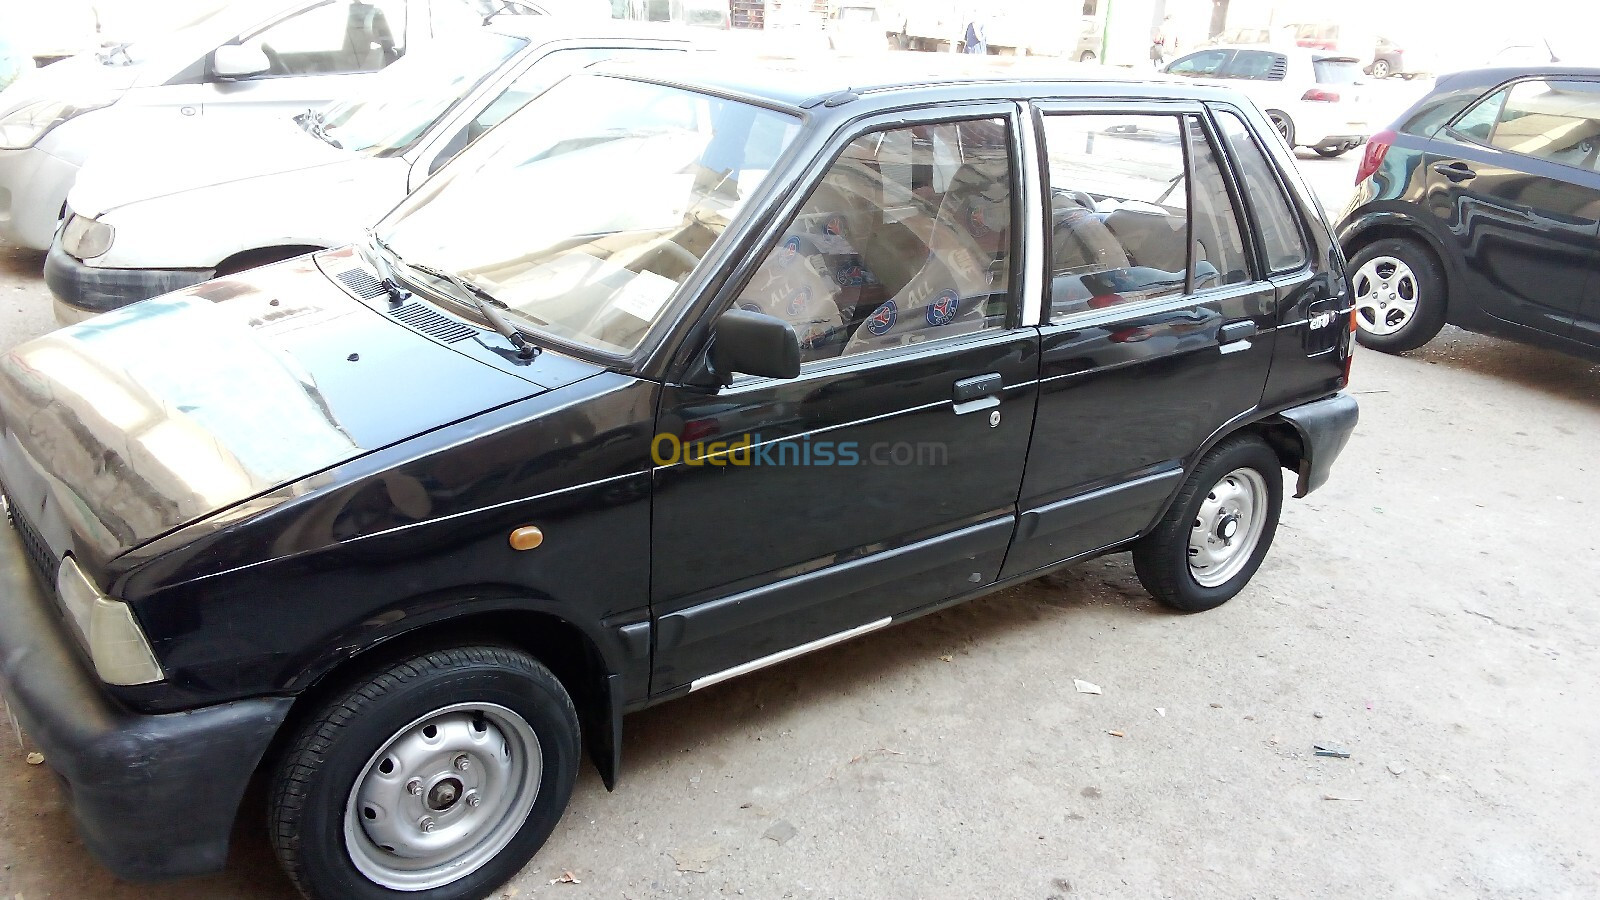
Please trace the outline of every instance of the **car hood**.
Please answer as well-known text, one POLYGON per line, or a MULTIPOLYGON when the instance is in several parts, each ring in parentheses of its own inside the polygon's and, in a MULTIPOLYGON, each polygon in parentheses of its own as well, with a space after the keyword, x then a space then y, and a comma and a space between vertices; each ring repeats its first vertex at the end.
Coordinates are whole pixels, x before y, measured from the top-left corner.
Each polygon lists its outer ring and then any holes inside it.
POLYGON ((312 256, 145 301, 21 345, 0 360, 0 473, 14 513, 25 519, 57 557, 70 549, 95 567, 169 531, 351 459, 493 408, 542 393, 548 388, 425 337, 348 295, 319 271, 312 256))
POLYGON ((145 72, 147 65, 103 65, 93 53, 85 53, 65 59, 40 69, 25 69, 22 75, 0 93, 0 115, 6 115, 30 103, 44 99, 103 104, 112 101, 136 83, 145 72))
POLYGON ((80 171, 69 196, 69 206, 79 214, 94 216, 118 207, 189 190, 342 163, 359 162, 370 158, 364 154, 337 148, 305 132, 290 116, 277 116, 223 123, 195 121, 147 132, 127 144, 91 154, 80 171))

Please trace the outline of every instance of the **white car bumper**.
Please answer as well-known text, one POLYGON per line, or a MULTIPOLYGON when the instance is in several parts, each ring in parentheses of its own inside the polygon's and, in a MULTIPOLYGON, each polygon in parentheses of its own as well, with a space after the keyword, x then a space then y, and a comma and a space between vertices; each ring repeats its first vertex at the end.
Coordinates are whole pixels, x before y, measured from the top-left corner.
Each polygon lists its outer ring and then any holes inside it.
POLYGON ((56 157, 36 147, 18 150, 0 150, 0 236, 16 245, 37 250, 48 250, 60 218, 67 194, 78 173, 78 164, 56 157))

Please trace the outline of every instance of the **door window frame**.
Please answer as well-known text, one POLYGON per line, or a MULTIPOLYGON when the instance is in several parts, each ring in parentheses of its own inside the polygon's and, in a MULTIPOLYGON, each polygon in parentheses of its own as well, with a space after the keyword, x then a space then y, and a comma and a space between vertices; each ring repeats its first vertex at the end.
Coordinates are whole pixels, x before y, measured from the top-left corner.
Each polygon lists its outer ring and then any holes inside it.
POLYGON ((1249 242, 1256 254, 1257 271, 1263 281, 1292 277, 1309 269, 1315 261, 1313 236, 1309 233, 1304 213, 1290 184, 1285 181, 1285 175, 1268 149, 1270 145, 1244 111, 1230 103, 1208 103, 1205 117, 1217 147, 1229 147, 1215 118, 1222 113, 1231 114, 1240 121, 1259 154, 1266 162, 1278 197, 1290 214, 1299 237, 1303 258, 1299 265, 1271 270, 1260 223, 1253 204, 1243 189, 1243 176, 1231 152, 1223 152, 1221 161, 1225 171, 1234 184, 1240 209, 1244 210, 1250 231, 1249 242))
POLYGON ((988 340, 1038 323, 1025 301, 1029 274, 1041 261, 1028 253, 1027 229, 1037 226, 1038 217, 1027 213, 1038 202, 1030 191, 1025 165, 1036 165, 1023 145, 1033 130, 1024 113, 1027 104, 1010 100, 978 100, 865 115, 839 125, 788 188, 785 201, 768 209, 749 246, 692 327, 687 328, 672 357, 677 360, 671 382, 703 381, 693 375, 705 371, 712 326, 718 316, 732 308, 769 254, 776 249, 810 197, 853 141, 877 132, 982 119, 1003 119, 1007 126, 1012 198, 1006 325, 900 347, 890 347, 806 362, 795 379, 778 379, 740 374, 722 391, 740 391, 850 368, 868 368, 988 340))
MULTIPOLYGON (((1179 308, 1243 293, 1257 292, 1274 277, 1266 272, 1265 259, 1252 214, 1243 202, 1239 178, 1230 155, 1217 149, 1225 146, 1207 107, 1199 101, 1177 100, 1096 101, 1044 100, 1032 103, 1037 122, 1037 149, 1040 184, 1039 201, 1043 208, 1041 264, 1049 268, 1053 255, 1053 229, 1049 225, 1050 170, 1044 117, 1048 116, 1089 115, 1169 116, 1178 120, 1185 179, 1186 236, 1184 288, 1179 292, 1108 307, 1081 311, 1058 323, 1051 318, 1053 277, 1044 277, 1038 299, 1038 323, 1043 327, 1077 327, 1095 322, 1112 321, 1170 308, 1179 308), (1225 180, 1236 223, 1249 232, 1244 243, 1249 280, 1194 291, 1193 168, 1185 120, 1189 115, 1199 119, 1225 180)), ((1295 213, 1296 228, 1305 229, 1299 215, 1295 213)))

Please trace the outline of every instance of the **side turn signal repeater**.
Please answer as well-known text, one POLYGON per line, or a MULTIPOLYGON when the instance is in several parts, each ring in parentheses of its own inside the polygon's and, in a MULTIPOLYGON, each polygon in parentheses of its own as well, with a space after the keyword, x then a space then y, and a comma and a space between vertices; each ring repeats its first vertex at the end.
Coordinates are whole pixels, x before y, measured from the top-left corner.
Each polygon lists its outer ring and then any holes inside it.
POLYGON ((521 551, 534 549, 540 546, 544 539, 543 531, 535 526, 529 525, 516 528, 510 533, 509 540, 510 546, 515 550, 521 551))

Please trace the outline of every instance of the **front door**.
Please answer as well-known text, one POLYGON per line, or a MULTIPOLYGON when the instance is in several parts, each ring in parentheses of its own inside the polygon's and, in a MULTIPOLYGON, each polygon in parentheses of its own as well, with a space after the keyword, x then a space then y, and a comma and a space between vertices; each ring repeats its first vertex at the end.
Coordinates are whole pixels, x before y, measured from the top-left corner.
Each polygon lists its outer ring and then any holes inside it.
POLYGON ((1016 576, 1118 544, 1150 525, 1183 480, 1185 464, 1213 433, 1258 408, 1271 360, 1275 292, 1242 236, 1238 192, 1221 165, 1215 135, 1202 109, 1185 103, 1107 107, 1046 107, 1042 119, 1051 218, 1049 303, 1043 324, 1037 421, 1022 491, 1018 533, 1002 574, 1016 576))
POLYGON ((1430 142, 1426 156, 1429 206, 1455 241, 1464 263, 1462 295, 1496 318, 1566 337, 1584 295, 1588 274, 1600 261, 1596 240, 1600 211, 1600 81, 1528 79, 1498 90, 1471 108, 1430 142))
POLYGON ((1033 419, 1038 333, 1022 321, 1022 252, 1018 124, 1014 105, 971 106, 962 118, 873 127, 838 138, 833 163, 772 232, 750 275, 728 289, 724 304, 777 316, 792 324, 802 344, 803 370, 794 380, 743 378, 718 391, 670 384, 663 393, 655 443, 651 602, 657 619, 654 693, 704 685, 802 648, 886 624, 892 616, 970 592, 996 580, 1014 526, 1016 497, 1033 419))

